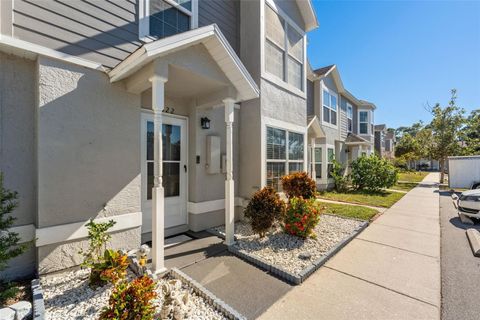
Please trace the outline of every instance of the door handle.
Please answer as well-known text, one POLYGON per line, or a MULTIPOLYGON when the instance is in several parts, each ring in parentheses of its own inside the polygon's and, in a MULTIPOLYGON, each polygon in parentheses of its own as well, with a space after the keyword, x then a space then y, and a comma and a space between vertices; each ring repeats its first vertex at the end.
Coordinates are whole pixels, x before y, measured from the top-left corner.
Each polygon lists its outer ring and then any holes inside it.
POLYGON ((184 167, 185 172, 187 172, 187 166, 185 164, 184 167))

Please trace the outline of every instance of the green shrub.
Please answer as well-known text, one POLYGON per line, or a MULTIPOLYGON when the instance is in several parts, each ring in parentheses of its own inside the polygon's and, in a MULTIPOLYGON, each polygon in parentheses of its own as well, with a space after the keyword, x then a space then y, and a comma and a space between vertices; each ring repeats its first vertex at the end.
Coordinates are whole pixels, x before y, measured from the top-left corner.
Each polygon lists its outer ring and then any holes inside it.
POLYGON ((249 219, 252 229, 255 233, 260 235, 260 237, 264 237, 266 233, 271 229, 275 221, 279 220, 285 211, 285 203, 280 198, 274 189, 269 187, 265 187, 255 193, 245 209, 244 212, 245 217, 249 219))
POLYGON ((120 280, 122 280, 126 277, 127 271, 126 271, 129 265, 128 256, 122 252, 109 249, 106 249, 103 258, 98 262, 93 264, 91 268, 91 272, 90 276, 89 281, 90 286, 94 287, 103 285, 107 282, 114 284, 120 280))
POLYGON ((108 307, 104 308, 100 316, 100 319, 119 320, 149 320, 154 318, 156 308, 153 302, 157 295, 155 290, 156 286, 155 282, 147 276, 143 276, 135 279, 131 282, 123 281, 118 282, 110 295, 108 307))
POLYGON ((289 234, 304 238, 310 237, 315 238, 314 229, 320 220, 321 209, 313 198, 309 199, 304 199, 300 197, 294 197, 290 199, 284 218, 282 226, 285 232, 289 234))
POLYGON ((81 265, 83 267, 87 267, 91 269, 90 281, 89 284, 93 287, 100 285, 104 285, 106 281, 102 279, 100 275, 103 270, 102 268, 107 266, 108 262, 104 260, 109 254, 106 247, 108 242, 111 237, 107 232, 116 222, 112 220, 104 223, 96 223, 92 218, 86 225, 88 232, 89 247, 85 252, 83 249, 78 252, 85 258, 81 265))
POLYGON ((345 170, 339 162, 333 159, 332 164, 332 169, 330 173, 335 182, 335 190, 342 193, 347 191, 348 189, 348 181, 349 177, 345 175, 345 170))
POLYGON ((314 181, 310 178, 306 172, 297 172, 282 177, 281 181, 282 183, 283 190, 289 199, 295 197, 301 197, 305 199, 309 199, 315 197, 316 191, 316 185, 314 181))
POLYGON ((391 187, 398 181, 398 173, 396 168, 385 159, 381 159, 374 155, 369 156, 362 156, 351 163, 352 170, 351 177, 353 186, 358 190, 380 191, 378 190, 391 187))
POLYGON ((3 183, 3 174, 0 172, 0 271, 6 269, 9 260, 22 254, 27 250, 29 244, 19 244, 20 240, 20 236, 16 233, 9 230, 16 219, 10 215, 18 205, 17 199, 18 197, 18 193, 4 188, 3 183))

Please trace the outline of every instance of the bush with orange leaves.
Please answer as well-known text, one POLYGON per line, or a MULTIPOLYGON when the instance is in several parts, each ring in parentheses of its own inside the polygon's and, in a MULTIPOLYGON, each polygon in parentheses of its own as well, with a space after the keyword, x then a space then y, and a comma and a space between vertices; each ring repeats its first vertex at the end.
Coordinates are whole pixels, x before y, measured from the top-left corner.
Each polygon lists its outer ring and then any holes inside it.
POLYGON ((155 282, 150 278, 145 275, 135 279, 131 282, 121 281, 116 284, 109 299, 109 306, 104 308, 100 316, 100 320, 148 320, 153 319, 156 312, 156 308, 153 302, 157 295, 155 288, 156 286, 155 282))
POLYGON ((310 178, 306 172, 299 172, 291 174, 282 177, 281 181, 282 183, 283 190, 288 198, 290 199, 294 197, 301 197, 304 199, 309 199, 315 197, 316 191, 316 185, 314 181, 310 178))

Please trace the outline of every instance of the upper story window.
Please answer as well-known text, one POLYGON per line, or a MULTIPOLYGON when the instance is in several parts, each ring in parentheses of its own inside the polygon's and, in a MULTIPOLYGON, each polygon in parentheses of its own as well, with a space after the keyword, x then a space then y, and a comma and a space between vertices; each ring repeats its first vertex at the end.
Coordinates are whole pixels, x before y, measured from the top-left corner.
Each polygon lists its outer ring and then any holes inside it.
POLYGON ((369 134, 369 126, 370 128, 369 119, 369 111, 359 111, 359 134, 369 134))
POLYGON ((269 5, 265 5, 265 70, 270 74, 275 76, 294 87, 303 91, 304 65, 304 35, 299 32, 296 28, 285 19, 275 12, 269 5))
POLYGON ((163 38, 187 31, 197 26, 197 0, 140 0, 139 29, 139 38, 145 41, 149 41, 163 38))
POLYGON ((347 130, 350 134, 353 130, 353 109, 352 105, 347 102, 347 130))
POLYGON ((323 122, 331 124, 336 126, 337 124, 337 95, 334 93, 324 88, 323 91, 323 122))

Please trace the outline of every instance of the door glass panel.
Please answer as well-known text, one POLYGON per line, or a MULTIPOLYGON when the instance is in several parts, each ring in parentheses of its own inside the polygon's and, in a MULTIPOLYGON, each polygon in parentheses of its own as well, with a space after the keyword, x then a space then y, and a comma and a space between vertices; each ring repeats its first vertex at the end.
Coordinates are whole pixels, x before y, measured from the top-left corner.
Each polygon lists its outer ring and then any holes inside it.
POLYGON ((163 160, 172 161, 180 161, 180 138, 181 140, 180 126, 175 125, 163 124, 162 128, 163 146, 163 160))
MULTIPOLYGON (((180 192, 180 171, 181 149, 181 127, 176 125, 163 124, 162 127, 163 163, 163 175, 164 197, 170 197, 179 196, 180 192)), ((147 200, 152 200, 152 189, 154 185, 154 125, 153 121, 147 121, 146 153, 147 167, 147 200)))
POLYGON ((180 192, 180 163, 176 163, 164 162, 163 165, 163 177, 164 197, 172 197, 179 196, 180 192))
POLYGON ((147 124, 147 138, 146 136, 147 142, 147 153, 146 157, 147 161, 149 161, 153 160, 153 156, 154 136, 154 123, 150 121, 148 121, 147 124))
POLYGON ((153 162, 147 162, 147 200, 151 200, 152 198, 152 190, 154 183, 154 169, 153 162))

